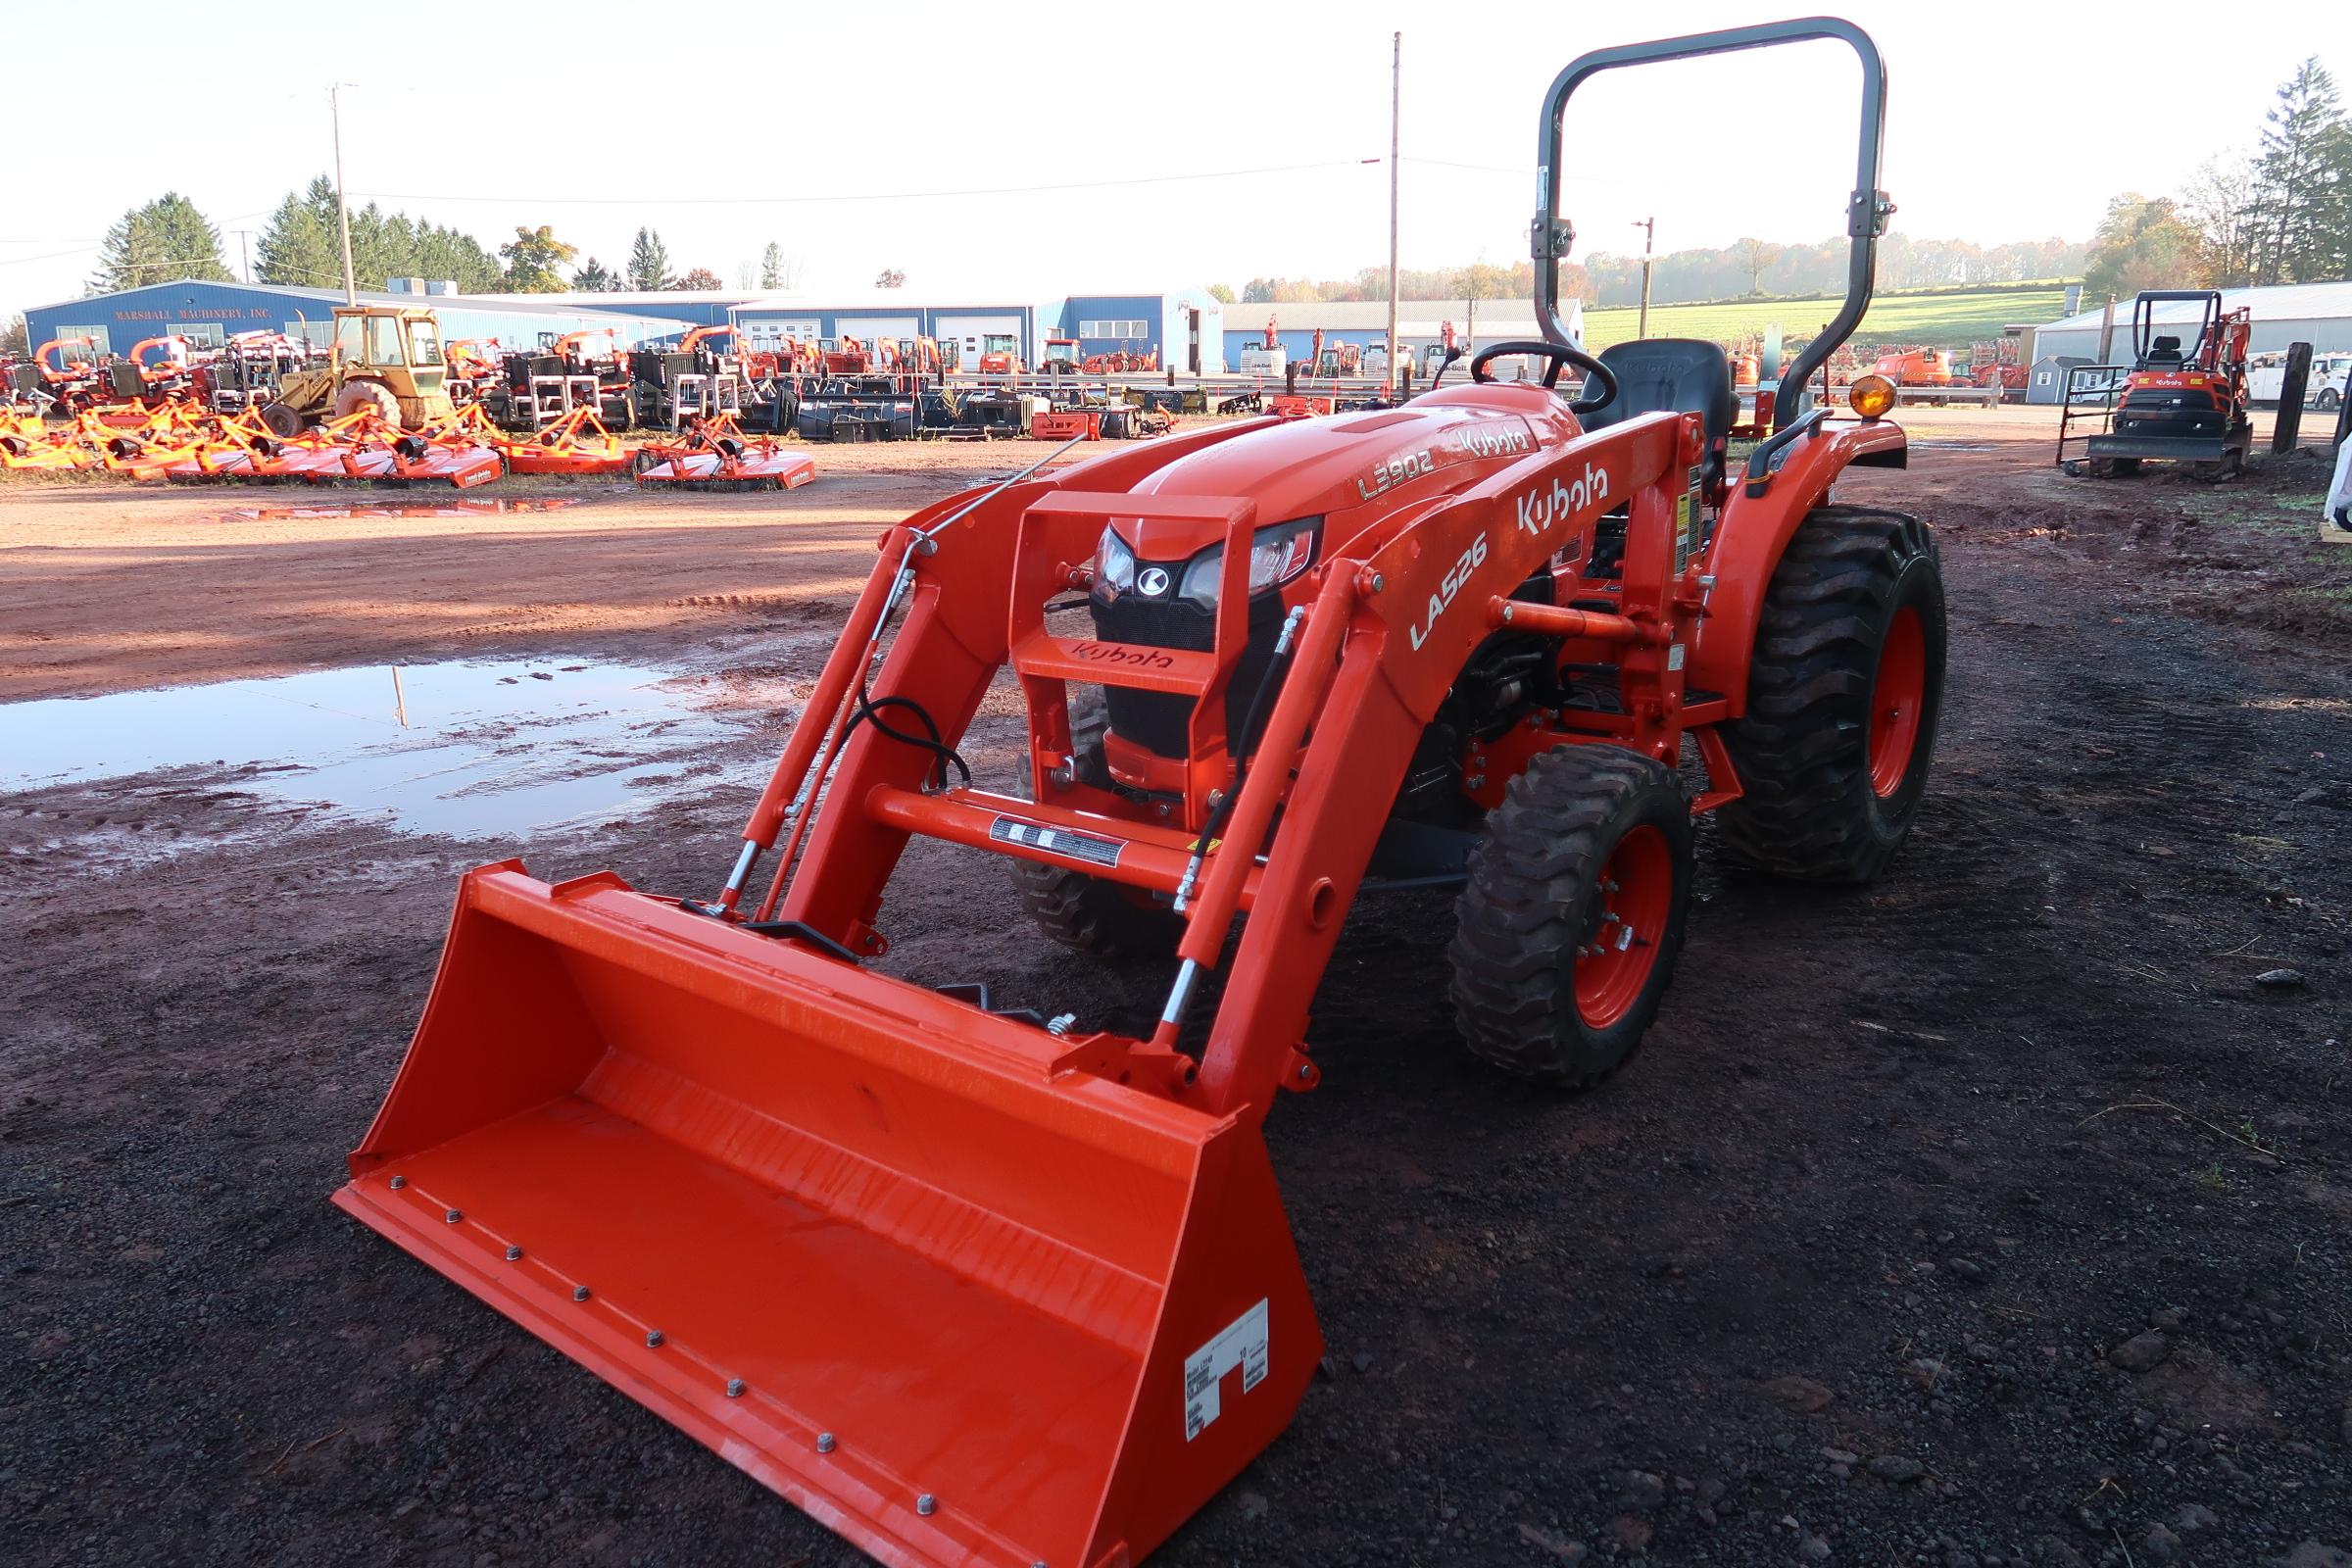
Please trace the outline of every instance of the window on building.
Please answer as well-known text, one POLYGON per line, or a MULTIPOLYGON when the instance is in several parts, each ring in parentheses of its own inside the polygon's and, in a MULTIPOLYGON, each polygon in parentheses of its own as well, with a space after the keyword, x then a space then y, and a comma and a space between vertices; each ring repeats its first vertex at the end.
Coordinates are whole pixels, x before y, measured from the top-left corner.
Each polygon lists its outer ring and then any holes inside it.
POLYGON ((1081 320, 1078 334, 1081 338, 1125 340, 1142 339, 1149 336, 1148 323, 1140 319, 1103 319, 1100 320, 1081 320))
POLYGON ((185 339, 192 347, 217 348, 221 345, 223 334, 220 324, 212 322, 183 322, 173 327, 172 333, 185 339))
POLYGON ((58 328, 57 338, 66 345, 65 359, 72 360, 77 353, 95 358, 112 352, 109 330, 105 325, 65 325, 58 328), (86 346, 75 340, 86 340, 86 346))
POLYGON ((281 331, 288 337, 304 341, 317 348, 327 348, 332 342, 332 322, 296 320, 281 323, 281 331))

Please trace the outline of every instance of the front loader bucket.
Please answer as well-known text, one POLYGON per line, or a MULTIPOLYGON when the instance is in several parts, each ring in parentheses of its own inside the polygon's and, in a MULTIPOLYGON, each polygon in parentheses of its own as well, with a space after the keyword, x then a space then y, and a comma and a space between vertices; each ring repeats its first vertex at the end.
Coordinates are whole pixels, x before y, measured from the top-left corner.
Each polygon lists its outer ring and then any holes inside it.
POLYGON ((551 887, 510 862, 468 874, 422 1023, 336 1203, 888 1564, 1110 1568, 1139 1559, 1236 1474, 1289 1421, 1323 1348, 1255 1122, 1207 1114, 1086 1070, 1088 1047, 813 951, 691 914, 604 874, 551 887))

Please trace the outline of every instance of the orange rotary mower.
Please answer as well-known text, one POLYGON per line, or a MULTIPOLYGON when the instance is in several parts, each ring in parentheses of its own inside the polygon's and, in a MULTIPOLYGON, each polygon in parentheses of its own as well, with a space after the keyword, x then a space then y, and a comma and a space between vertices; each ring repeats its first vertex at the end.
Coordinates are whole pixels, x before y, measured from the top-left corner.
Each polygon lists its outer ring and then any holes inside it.
POLYGON ((648 487, 721 490, 792 489, 809 483, 816 475, 812 457, 786 449, 770 436, 745 434, 732 412, 693 419, 686 430, 674 439, 650 441, 637 451, 637 482, 648 487))
POLYGON ((1944 599, 1929 530, 1912 516, 1831 503, 1849 466, 1905 463, 1884 383, 1863 388, 1853 419, 1806 407, 1806 380, 1862 316, 1890 204, 1877 185, 1884 81, 1876 48, 1848 23, 1814 19, 1588 54, 1553 82, 1541 115, 1536 310, 1546 339, 1491 345, 1460 383, 1385 412, 1206 428, 958 494, 894 526, 717 888, 705 898, 639 892, 609 871, 549 885, 510 860, 468 874, 418 1033, 335 1201, 880 1559, 903 1568, 1123 1568, 1148 1554, 1284 1429, 1323 1348, 1260 1128, 1278 1093, 1317 1085, 1309 1013, 1321 974, 1356 900, 1402 887, 1458 886, 1452 999, 1472 1052, 1537 1084, 1587 1085, 1634 1053, 1670 979, 1689 914, 1694 812, 1713 812, 1729 858, 1796 879, 1854 882, 1879 874, 1910 829, 1926 785, 1943 673, 1944 599), (1597 71, 1814 38, 1844 41, 1863 61, 1863 122, 1847 300, 1780 384, 1773 432, 1735 467, 1726 453, 1739 405, 1720 346, 1656 338, 1585 355, 1560 321, 1562 118, 1571 91, 1597 71), (888 880, 916 834, 1007 859, 1036 919, 1059 941, 1168 965, 1166 1003, 1148 1033, 1106 1029, 1083 994, 999 1007, 981 985, 932 990, 885 974, 888 880), (957 749, 1002 667, 1018 677, 1033 796, 977 788, 957 749), (1541 360, 1544 381, 1494 382, 1494 359, 1541 360), (1688 799, 1677 770, 1689 739, 1705 779, 1688 799))
POLYGON ((633 457, 612 433, 593 406, 581 405, 543 429, 528 433, 507 433, 483 420, 475 429, 503 457, 508 472, 530 475, 602 476, 626 474, 633 457))

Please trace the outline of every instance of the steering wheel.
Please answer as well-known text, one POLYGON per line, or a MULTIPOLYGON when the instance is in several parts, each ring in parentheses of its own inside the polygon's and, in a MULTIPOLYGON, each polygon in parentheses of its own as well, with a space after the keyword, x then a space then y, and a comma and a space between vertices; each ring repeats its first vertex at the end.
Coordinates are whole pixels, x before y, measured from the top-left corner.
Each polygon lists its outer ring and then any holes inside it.
POLYGON ((1575 348, 1545 340, 1514 340, 1494 344, 1481 351, 1471 363, 1470 370, 1474 383, 1491 383, 1495 379, 1489 371, 1490 363, 1498 358, 1527 355, 1547 359, 1550 363, 1542 384, 1548 390, 1555 389, 1563 369, 1572 364, 1586 372, 1589 388, 1597 382, 1598 394, 1582 397, 1568 404, 1570 412, 1581 415, 1593 412, 1616 399, 1620 388, 1612 370, 1601 361, 1575 348))

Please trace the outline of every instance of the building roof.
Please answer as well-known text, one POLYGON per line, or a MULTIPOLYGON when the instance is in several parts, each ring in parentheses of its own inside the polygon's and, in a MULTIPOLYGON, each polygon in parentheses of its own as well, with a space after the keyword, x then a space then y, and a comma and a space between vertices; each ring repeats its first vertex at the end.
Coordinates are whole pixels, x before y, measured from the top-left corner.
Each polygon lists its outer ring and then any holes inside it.
MULTIPOLYGON (((626 303, 620 295, 492 294, 424 294, 362 289, 356 294, 360 302, 506 311, 523 315, 552 315, 571 318, 579 314, 580 307, 567 302, 577 299, 626 303)), ((342 304, 342 290, 261 283, 182 278, 30 307, 35 311, 48 311, 134 294, 193 285, 299 300, 342 304)), ((630 297, 655 302, 679 295, 650 294, 630 297)), ((660 312, 646 312, 649 318, 660 318, 660 312)))
MULTIPOLYGON (((1281 330, 1371 330, 1387 328, 1387 301, 1350 302, 1229 302, 1224 309, 1228 330, 1248 330, 1259 324, 1257 313, 1263 311, 1275 317, 1281 330)), ((1434 334, 1445 320, 1452 320, 1459 330, 1467 325, 1473 301, 1453 300, 1401 300, 1397 305, 1399 332, 1417 335, 1434 334)), ((1483 336, 1489 322, 1524 321, 1532 330, 1535 315, 1531 300, 1491 297, 1474 302, 1483 336)))
MULTIPOLYGON (((2256 321, 2318 319, 2352 318, 2352 281, 2328 282, 2222 289, 2224 311, 2247 307, 2256 321)), ((2153 309, 2153 319, 2162 323, 2194 322, 2200 318, 2203 307, 2195 302, 2158 303, 2153 309)), ((2041 333, 2099 328, 2104 306, 2057 320, 2037 328, 2041 333)), ((2117 320, 2128 323, 2132 318, 2132 300, 2119 297, 2116 301, 2117 320)))
POLYGON ((495 292, 435 295, 422 297, 463 300, 480 306, 503 306, 511 302, 533 302, 567 311, 589 308, 609 311, 624 307, 651 307, 666 304, 708 304, 734 305, 760 296, 760 289, 719 289, 715 290, 570 291, 556 293, 515 294, 495 292))

